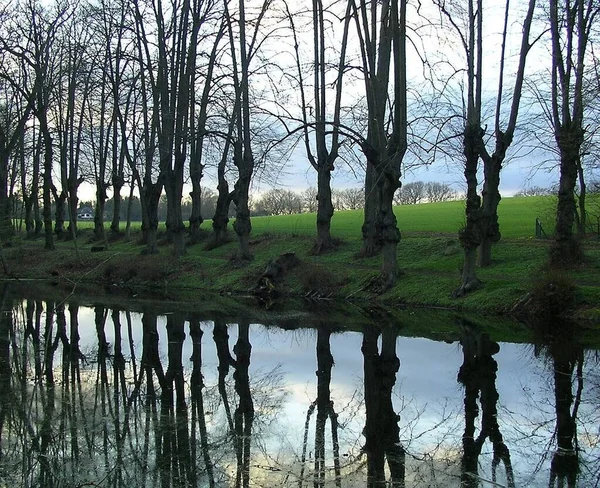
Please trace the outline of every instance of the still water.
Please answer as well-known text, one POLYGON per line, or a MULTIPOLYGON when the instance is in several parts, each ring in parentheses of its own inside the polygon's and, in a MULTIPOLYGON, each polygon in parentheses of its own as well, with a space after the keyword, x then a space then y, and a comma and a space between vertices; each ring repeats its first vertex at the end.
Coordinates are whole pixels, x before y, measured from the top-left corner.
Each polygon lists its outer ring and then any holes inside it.
POLYGON ((174 311, 165 306, 111 305, 72 299, 64 302, 19 297, 8 299, 5 293, 0 325, 0 486, 78 487, 83 486, 122 487, 317 487, 400 486, 415 487, 484 486, 495 487, 600 486, 600 366, 597 352, 568 337, 544 345, 495 340, 484 325, 456 317, 442 336, 405 336, 403 324, 379 319, 349 328, 304 314, 287 314, 283 326, 265 325, 242 314, 236 319, 229 314, 174 311))

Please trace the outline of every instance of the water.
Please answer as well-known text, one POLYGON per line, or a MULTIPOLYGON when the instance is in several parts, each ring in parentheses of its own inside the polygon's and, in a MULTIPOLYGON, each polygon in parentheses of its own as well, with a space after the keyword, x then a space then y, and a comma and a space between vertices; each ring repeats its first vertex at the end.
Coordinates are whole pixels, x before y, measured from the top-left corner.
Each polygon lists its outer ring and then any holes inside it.
POLYGON ((516 486, 600 486, 600 382, 597 352, 568 337, 544 345, 493 339, 496 328, 452 318, 442 333, 432 326, 426 337, 404 336, 406 325, 377 318, 378 324, 362 317, 347 330, 338 322, 298 312, 278 316, 286 328, 278 327, 272 315, 264 314, 263 325, 246 313, 230 314, 213 305, 211 313, 176 311, 179 307, 162 303, 125 303, 117 306, 72 299, 65 303, 8 295, 5 288, 0 326, 0 486, 206 487, 365 486, 516 486))

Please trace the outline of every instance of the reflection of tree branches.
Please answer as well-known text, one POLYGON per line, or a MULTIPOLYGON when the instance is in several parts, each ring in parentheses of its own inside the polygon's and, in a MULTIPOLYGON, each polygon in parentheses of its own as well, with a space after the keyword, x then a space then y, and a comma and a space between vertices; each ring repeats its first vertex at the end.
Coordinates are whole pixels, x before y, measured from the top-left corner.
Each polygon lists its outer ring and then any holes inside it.
POLYGON ((390 327, 383 328, 381 354, 377 344, 380 333, 370 324, 365 326, 363 333, 362 351, 364 359, 364 376, 366 419, 364 434, 366 439, 364 450, 367 455, 367 487, 383 486, 386 482, 385 469, 386 459, 391 475, 391 486, 405 487, 405 450, 399 439, 398 417, 393 407, 391 396, 400 362, 396 354, 396 332, 390 327))
POLYGON ((227 329, 227 325, 224 320, 217 318, 214 323, 213 336, 217 352, 218 361, 218 384, 219 392, 221 396, 226 414, 230 432, 234 432, 233 420, 229 403, 225 381, 228 374, 230 366, 235 366, 235 361, 230 354, 228 341, 229 337, 227 329))
POLYGON ((497 362, 491 357, 499 351, 499 345, 491 340, 487 334, 478 331, 468 324, 463 322, 461 329, 461 344, 463 348, 464 359, 458 374, 458 381, 465 386, 465 428, 463 436, 463 455, 461 463, 461 482, 464 487, 475 487, 479 485, 478 460, 485 440, 489 438, 493 446, 492 475, 492 483, 496 482, 497 468, 501 461, 505 467, 507 483, 509 487, 514 487, 514 477, 510 455, 499 428, 497 410, 497 404, 499 397, 496 387, 497 362), (475 421, 479 412, 477 401, 478 396, 481 404, 482 415, 480 434, 475 438, 475 421))
POLYGON ((552 458, 549 486, 564 486, 565 481, 569 487, 575 487, 577 483, 577 477, 579 470, 579 450, 577 436, 577 414, 581 400, 581 395, 583 388, 582 370, 583 366, 583 347, 573 343, 566 345, 562 340, 560 345, 554 344, 548 349, 553 362, 555 397, 556 429, 557 448, 552 458), (575 399, 572 390, 572 376, 577 366, 578 387, 575 399))
POLYGON ((234 348, 236 359, 234 377, 236 394, 238 394, 239 402, 234 414, 234 426, 237 462, 236 479, 236 488, 249 486, 250 476, 250 452, 252 429, 254 418, 254 407, 250 389, 249 374, 250 357, 252 348, 249 339, 249 322, 241 320, 238 326, 238 339, 234 348))
POLYGON ((330 346, 331 328, 326 325, 319 325, 317 332, 317 342, 316 346, 317 352, 317 399, 311 403, 308 410, 305 425, 303 447, 301 462, 301 469, 298 483, 300 488, 303 487, 310 420, 316 408, 317 412, 315 435, 315 448, 314 487, 324 486, 326 479, 325 432, 326 420, 330 420, 331 428, 333 456, 335 479, 336 486, 341 486, 341 470, 338 433, 338 415, 335 411, 330 389, 331 379, 331 373, 334 362, 330 346))
MULTIPOLYGON (((190 322, 190 335, 192 339, 192 359, 193 368, 191 378, 192 425, 191 434, 191 447, 192 459, 196 459, 196 424, 200 433, 200 444, 208 478, 209 487, 213 488, 215 484, 213 464, 210 455, 203 396, 203 390, 205 386, 201 369, 202 365, 202 345, 201 341, 203 333, 201 328, 199 319, 193 317, 190 322)), ((191 479, 193 487, 197 485, 194 471, 191 479)))

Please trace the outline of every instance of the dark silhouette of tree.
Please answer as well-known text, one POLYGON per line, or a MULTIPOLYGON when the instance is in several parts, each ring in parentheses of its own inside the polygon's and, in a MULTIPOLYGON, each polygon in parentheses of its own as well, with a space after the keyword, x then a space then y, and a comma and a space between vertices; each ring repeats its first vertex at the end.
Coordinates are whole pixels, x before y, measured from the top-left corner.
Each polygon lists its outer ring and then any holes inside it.
POLYGON ((550 28, 552 40, 551 123, 555 139, 560 155, 560 174, 556 220, 555 240, 551 255, 551 262, 559 265, 576 263, 581 257, 579 244, 573 232, 576 210, 574 195, 581 155, 581 149, 585 138, 584 119, 584 104, 583 95, 586 57, 589 51, 590 37, 600 6, 593 0, 585 0, 567 1, 551 0, 549 5, 550 15, 550 28))
POLYGON ((234 347, 235 359, 235 370, 233 374, 238 401, 234 414, 234 424, 235 446, 237 464, 235 486, 239 487, 248 488, 250 480, 250 452, 252 436, 252 430, 255 412, 250 386, 249 373, 250 359, 252 346, 249 340, 249 322, 241 320, 238 326, 238 339, 234 347))
POLYGON ((336 486, 340 487, 342 483, 338 435, 338 416, 334 408, 334 403, 331 397, 331 375, 334 364, 334 359, 331 352, 330 339, 333 330, 328 324, 320 324, 317 329, 316 351, 317 355, 317 399, 310 404, 306 417, 299 485, 302 488, 305 477, 306 454, 310 420, 316 407, 317 412, 315 430, 314 462, 313 483, 315 487, 325 486, 326 480, 326 442, 325 437, 326 423, 329 418, 331 429, 335 480, 336 486))
POLYGON ((367 136, 360 144, 367 161, 365 184, 365 202, 362 255, 369 256, 382 250, 382 265, 381 274, 384 287, 393 286, 397 277, 397 245, 401 238, 393 208, 393 196, 400 184, 401 164, 407 149, 407 96, 406 73, 406 0, 393 0, 369 4, 362 2, 358 5, 352 0, 353 11, 360 48, 362 69, 365 81, 365 96, 367 103, 367 136), (388 95, 391 77, 393 81, 392 93, 388 95))
MULTIPOLYGON (((190 336, 192 340, 192 370, 190 387, 191 391, 191 407, 192 413, 191 424, 192 426, 190 439, 191 453, 191 460, 197 459, 197 451, 196 426, 197 424, 200 436, 200 446, 201 454, 204 460, 205 468, 208 480, 208 486, 211 488, 215 487, 214 467, 211 458, 209 441, 206 423, 206 412, 204 406, 204 401, 203 390, 205 386, 202 371, 202 340, 203 332, 201 327, 200 320, 193 315, 190 320, 190 336)), ((192 469, 190 475, 190 480, 192 487, 198 484, 196 471, 192 469)))
POLYGON ((540 343, 536 344, 536 356, 542 355, 546 357, 551 367, 554 389, 554 409, 556 417, 556 424, 554 433, 556 440, 556 449, 552 456, 550 470, 549 487, 566 487, 573 488, 578 486, 578 477, 580 470, 580 458, 577 434, 577 425, 579 409, 582 401, 584 351, 582 346, 576 338, 573 324, 559 321, 555 321, 542 325, 551 331, 540 343), (576 390, 574 395, 573 388, 575 382, 576 390))
POLYGON ((497 404, 499 397, 496 387, 496 381, 498 365, 492 356, 499 352, 499 345, 490 339, 489 335, 479 331, 473 326, 463 321, 461 325, 461 342, 463 353, 463 363, 460 367, 457 380, 464 386, 465 392, 464 406, 465 428, 462 440, 463 454, 461 461, 461 486, 470 487, 479 487, 478 469, 479 459, 485 441, 489 439, 493 446, 492 479, 496 482, 497 469, 501 462, 505 465, 507 486, 514 488, 515 484, 509 450, 503 440, 498 421, 497 404), (478 398, 481 406, 481 426, 477 437, 475 423, 480 411, 477 403, 478 398))
MULTIPOLYGON (((313 251, 318 254, 331 249, 334 244, 330 233, 331 220, 334 210, 332 200, 331 177, 340 150, 340 120, 344 73, 347 69, 346 56, 352 4, 348 1, 343 19, 343 32, 341 37, 339 58, 333 63, 327 53, 331 50, 328 41, 332 34, 326 31, 328 9, 321 0, 312 0, 312 28, 313 56, 311 61, 312 69, 313 106, 309 104, 304 76, 297 32, 293 14, 286 5, 286 12, 293 32, 295 57, 301 103, 303 139, 308 160, 317 173, 317 236, 313 251), (328 66, 336 64, 335 79, 334 107, 332 115, 327 115, 328 97, 328 83, 326 79, 328 66), (315 146, 315 151, 311 146, 311 141, 315 146)), ((333 18, 338 18, 338 14, 333 14, 333 18)))
POLYGON ((361 350, 363 355, 364 365, 364 379, 366 422, 364 430, 365 442, 363 450, 367 456, 367 487, 371 488, 388 486, 399 487, 405 487, 405 450, 400 442, 399 435, 398 416, 394 410, 392 400, 392 391, 396 381, 396 375, 400 366, 400 361, 396 354, 396 334, 391 326, 384 327, 381 333, 374 325, 365 325, 361 350), (386 459, 391 476, 390 481, 386 481, 385 468, 386 459), (381 353, 378 347, 378 341, 381 334, 381 353))

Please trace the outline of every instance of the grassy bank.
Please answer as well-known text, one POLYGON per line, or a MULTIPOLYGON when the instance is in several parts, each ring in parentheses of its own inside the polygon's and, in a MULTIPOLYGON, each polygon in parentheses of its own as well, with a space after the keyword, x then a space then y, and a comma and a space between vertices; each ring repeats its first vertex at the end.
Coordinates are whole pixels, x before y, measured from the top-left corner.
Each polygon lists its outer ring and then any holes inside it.
MULTIPOLYGON (((73 242, 60 242, 54 252, 43 251, 43 241, 17 240, 14 246, 4 250, 12 276, 21 280, 43 278, 71 283, 98 282, 112 287, 127 288, 147 287, 192 298, 201 290, 244 294, 253 292, 268 262, 285 253, 294 252, 301 264, 291 270, 278 286, 280 293, 308 297, 320 301, 332 299, 371 300, 394 304, 442 307, 485 312, 509 312, 535 285, 542 275, 550 241, 534 239, 535 219, 540 218, 550 233, 553 201, 548 198, 514 198, 502 200, 499 211, 502 239, 494 248, 494 266, 477 271, 484 284, 481 289, 461 299, 451 299, 450 294, 458 285, 463 256, 455 234, 464 220, 463 202, 454 202, 405 206, 396 209, 403 238, 398 247, 398 263, 402 274, 394 288, 379 294, 371 285, 380 267, 380 258, 357 258, 360 242, 361 211, 338 212, 333 217, 332 233, 342 241, 336 250, 321 257, 310 254, 315 224, 315 214, 254 218, 251 245, 255 260, 243 265, 233 259, 238 245, 232 232, 232 242, 208 251, 203 243, 188 247, 188 255, 177 260, 171 258, 169 245, 164 242, 159 256, 142 256, 139 235, 134 233, 129 241, 122 238, 110 243, 109 249, 98 253, 91 253, 91 229, 83 230, 78 240, 79 258, 75 255, 73 242)), ((595 238, 585 241, 587 260, 585 264, 568 272, 568 277, 576 286, 577 309, 580 317, 596 319, 600 317, 600 245, 595 238)))

